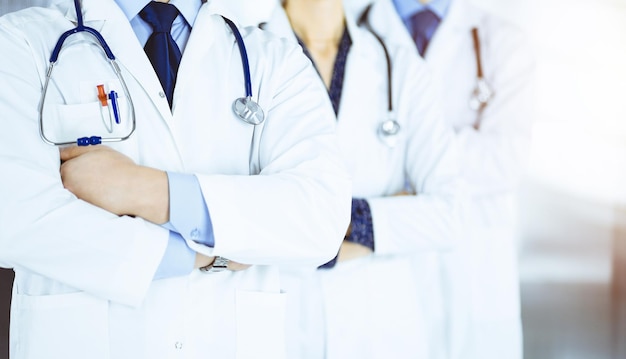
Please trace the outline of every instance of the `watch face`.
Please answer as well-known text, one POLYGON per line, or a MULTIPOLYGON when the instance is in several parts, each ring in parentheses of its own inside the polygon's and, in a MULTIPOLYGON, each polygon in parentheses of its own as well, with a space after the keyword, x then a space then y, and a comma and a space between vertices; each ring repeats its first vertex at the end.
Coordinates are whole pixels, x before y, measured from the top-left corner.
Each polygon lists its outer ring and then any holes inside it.
POLYGON ((229 262, 229 260, 225 258, 217 256, 214 262, 212 270, 212 271, 217 272, 221 271, 226 270, 229 262))
POLYGON ((225 258, 217 256, 213 264, 213 267, 221 267, 225 268, 228 266, 229 260, 225 258))
POLYGON ((229 261, 228 259, 223 257, 217 256, 214 261, 210 264, 204 267, 199 268, 202 272, 206 273, 210 273, 219 272, 226 270, 228 265, 229 261))

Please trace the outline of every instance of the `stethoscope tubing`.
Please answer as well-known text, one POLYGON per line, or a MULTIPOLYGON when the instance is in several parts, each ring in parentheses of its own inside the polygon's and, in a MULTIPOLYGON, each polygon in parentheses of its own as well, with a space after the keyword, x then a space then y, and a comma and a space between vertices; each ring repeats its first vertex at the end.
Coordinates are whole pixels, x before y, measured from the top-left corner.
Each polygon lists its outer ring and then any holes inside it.
MULTIPOLYGON (((469 102, 469 107, 480 115, 484 110, 493 96, 493 91, 484 77, 483 67, 481 53, 481 47, 479 35, 477 26, 471 29, 471 35, 473 43, 474 52, 476 64, 476 84, 469 102)), ((478 128, 480 120, 478 120, 473 127, 478 128)))
POLYGON ((478 33, 478 28, 474 26, 471 30, 472 37, 475 57, 476 61, 476 77, 479 79, 483 79, 483 67, 482 63, 480 45, 480 41, 478 33))
MULTIPOLYGON (((369 4, 362 13, 357 22, 357 26, 365 26, 368 31, 377 39, 384 51, 387 64, 387 70, 388 86, 387 90, 388 104, 388 119, 382 122, 378 130, 381 140, 394 136, 400 131, 400 127, 396 120, 393 111, 392 72, 392 62, 387 48, 382 38, 371 26, 368 20, 372 4, 369 4)), ((485 80, 481 55, 481 49, 480 40, 477 27, 472 27, 471 34, 476 64, 476 86, 470 98, 469 104, 470 108, 481 114, 493 96, 493 92, 487 81, 485 80)))
POLYGON ((82 12, 80 5, 80 0, 74 0, 74 4, 77 17, 77 25, 76 27, 65 32, 61 35, 55 46, 53 50, 49 62, 54 63, 57 61, 63 44, 68 37, 74 34, 81 32, 86 32, 90 34, 96 38, 102 47, 107 57, 111 60, 115 60, 115 57, 110 49, 110 48, 100 33, 96 30, 90 27, 84 26, 82 12))
MULTIPOLYGON (((128 139, 134 132, 136 128, 136 121, 134 105, 127 86, 115 57, 102 35, 96 30, 90 27, 84 26, 82 10, 80 4, 80 0, 73 0, 77 18, 77 26, 63 33, 59 38, 52 51, 39 106, 39 128, 41 137, 45 143, 56 145, 69 145, 73 144, 84 145, 93 145, 105 142, 118 142, 128 139), (44 132, 43 115, 47 90, 54 68, 66 39, 79 32, 86 32, 93 36, 101 46, 123 88, 124 94, 131 112, 132 127, 129 133, 122 137, 105 138, 97 136, 82 137, 70 142, 55 142, 48 138, 44 132)), ((252 87, 250 69, 247 51, 241 34, 234 23, 225 17, 221 16, 231 29, 239 49, 241 59, 245 85, 245 98, 236 99, 232 106, 235 113, 241 120, 249 124, 258 125, 264 121, 263 109, 252 99, 252 87)))
POLYGON ((76 144, 84 146, 87 145, 94 145, 109 142, 118 142, 126 140, 136 131, 136 117, 134 105, 126 83, 121 73, 121 70, 115 59, 109 61, 121 85, 131 113, 131 129, 127 135, 119 137, 107 137, 93 136, 83 137, 73 141, 56 142, 50 139, 45 135, 43 121, 43 114, 46 94, 52 72, 56 62, 50 63, 46 76, 46 78, 42 92, 42 96, 39 105, 39 129, 41 138, 48 144, 59 146, 76 144))
POLYGON ((81 146, 94 145, 106 142, 118 142, 126 140, 135 132, 136 126, 136 121, 134 105, 127 86, 115 57, 101 34, 96 30, 90 27, 84 26, 82 12, 79 0, 74 0, 74 4, 77 17, 77 26, 63 33, 59 38, 54 48, 50 57, 50 63, 46 73, 46 77, 39 106, 39 125, 40 135, 44 142, 53 145, 59 146, 76 144, 81 146), (123 89, 131 114, 131 128, 128 134, 120 137, 112 137, 90 136, 82 137, 72 141, 57 142, 50 139, 45 135, 43 120, 43 114, 48 86, 55 66, 61 51, 63 45, 66 39, 80 32, 85 32, 90 34, 97 39, 123 89))
POLYGON ((244 76, 245 86, 245 91, 246 97, 251 98, 252 96, 252 90, 250 69, 247 51, 242 37, 239 31, 234 23, 229 19, 223 16, 222 16, 225 21, 229 26, 231 28, 232 32, 236 39, 240 54, 244 76))
POLYGON ((388 106, 387 106, 389 113, 393 113, 393 95, 392 88, 393 90, 392 77, 392 61, 389 52, 385 43, 381 36, 373 29, 369 23, 368 19, 372 4, 369 4, 366 8, 362 14, 359 18, 357 22, 357 26, 365 26, 368 31, 375 37, 380 44, 384 52, 386 60, 387 78, 387 96, 388 106))
POLYGON ((391 148, 397 144, 397 138, 401 128, 400 124, 397 122, 393 104, 393 93, 392 70, 393 66, 391 57, 383 39, 371 26, 368 20, 372 4, 369 4, 358 19, 357 24, 359 26, 364 26, 372 34, 382 47, 385 56, 387 76, 387 118, 380 123, 377 129, 377 133, 380 140, 386 145, 391 148))

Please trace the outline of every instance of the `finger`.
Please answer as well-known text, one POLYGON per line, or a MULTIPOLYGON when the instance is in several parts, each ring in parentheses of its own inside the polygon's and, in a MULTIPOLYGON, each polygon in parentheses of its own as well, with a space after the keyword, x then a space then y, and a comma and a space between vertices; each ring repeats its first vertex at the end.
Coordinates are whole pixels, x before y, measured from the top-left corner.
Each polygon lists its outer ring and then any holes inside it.
POLYGON ((394 196, 408 196, 413 195, 415 194, 407 191, 402 191, 400 192, 399 192, 393 195, 394 196))
POLYGON ((109 150, 110 148, 106 146, 70 146, 66 147, 60 148, 61 161, 67 161, 80 156, 86 153, 96 151, 109 150))
POLYGON ((90 147, 86 146, 70 146, 68 147, 60 148, 60 152, 61 160, 63 161, 67 161, 71 159, 79 156, 89 151, 90 151, 90 147))

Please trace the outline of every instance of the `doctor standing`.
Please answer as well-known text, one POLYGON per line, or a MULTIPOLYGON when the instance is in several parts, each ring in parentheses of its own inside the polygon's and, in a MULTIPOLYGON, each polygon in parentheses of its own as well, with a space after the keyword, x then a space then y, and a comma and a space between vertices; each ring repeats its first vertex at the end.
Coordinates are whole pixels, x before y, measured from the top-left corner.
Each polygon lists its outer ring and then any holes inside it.
POLYGON ((246 58, 236 29, 201 0, 161 2, 113 0, 58 0, 50 8, 31 8, 0 17, 0 45, 8 56, 0 58, 0 120, 6 129, 0 136, 0 263, 15 270, 10 339, 11 358, 285 358, 284 323, 285 296, 280 291, 277 264, 299 263, 318 266, 334 257, 349 224, 350 184, 336 147, 334 115, 325 91, 310 64, 295 45, 286 44, 256 29, 241 30, 252 79, 245 79, 241 60, 246 58), (132 116, 124 116, 134 106, 135 132, 123 141, 85 147, 65 146, 61 149, 44 141, 51 117, 40 116, 39 104, 60 114, 59 126, 74 120, 72 126, 53 128, 55 136, 105 119, 100 106, 109 107, 115 100, 98 97, 103 87, 119 94, 107 126, 133 122, 132 116), (66 38, 46 91, 42 96, 52 50, 63 32, 76 28, 89 27, 102 35, 122 71, 118 77, 92 36, 81 31, 66 38), (242 121, 233 110, 233 102, 249 90, 252 98, 265 112, 264 121, 256 126, 242 121))
MULTIPOLYGON (((517 359, 522 358, 522 339, 516 241, 516 192, 527 160, 533 112, 533 76, 534 62, 528 45, 521 31, 496 16, 474 5, 468 0, 377 0, 374 6, 378 16, 372 22, 386 37, 413 44, 432 70, 435 84, 444 102, 444 113, 447 121, 455 130, 460 150, 461 173, 470 197, 461 210, 461 236, 456 253, 443 256, 441 265, 442 291, 445 297, 443 312, 439 311, 439 303, 428 303, 426 308, 438 308, 428 320, 433 329, 431 358, 494 359, 498 358, 517 359)), ((429 270, 416 262, 416 273, 423 273, 429 270)))
POLYGON ((273 14, 261 27, 301 46, 312 62, 326 87, 337 117, 337 135, 342 157, 353 180, 351 225, 336 259, 318 269, 287 266, 281 268, 283 288, 288 294, 288 358, 330 359, 427 358, 429 342, 419 303, 423 294, 416 291, 411 261, 452 248, 455 236, 458 187, 457 157, 452 132, 445 124, 434 92, 430 90, 430 77, 424 64, 411 47, 402 47, 393 42, 383 43, 367 27, 368 14, 363 11, 360 19, 345 17, 344 3, 340 0, 277 0, 273 14), (404 190, 408 182, 412 196, 393 196, 404 190))

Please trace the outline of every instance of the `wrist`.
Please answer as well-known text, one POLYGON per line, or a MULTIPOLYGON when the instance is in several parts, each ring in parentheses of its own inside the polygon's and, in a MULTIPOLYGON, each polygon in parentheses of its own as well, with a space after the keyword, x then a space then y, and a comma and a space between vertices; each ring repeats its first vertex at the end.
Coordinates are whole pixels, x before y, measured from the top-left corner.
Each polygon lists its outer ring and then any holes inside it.
POLYGON ((196 257, 194 265, 194 269, 205 267, 210 265, 215 261, 215 257, 211 256, 206 256, 199 253, 196 253, 196 257))
POLYGON ((162 224, 169 221, 169 195, 168 182, 166 172, 148 167, 141 166, 137 166, 132 177, 132 184, 128 188, 131 192, 128 197, 129 201, 127 202, 130 207, 128 213, 157 224, 162 224))

